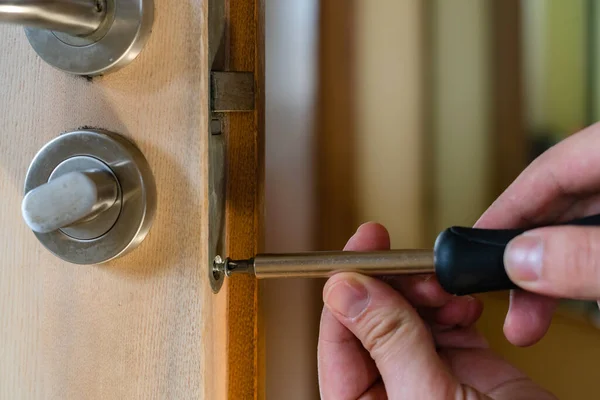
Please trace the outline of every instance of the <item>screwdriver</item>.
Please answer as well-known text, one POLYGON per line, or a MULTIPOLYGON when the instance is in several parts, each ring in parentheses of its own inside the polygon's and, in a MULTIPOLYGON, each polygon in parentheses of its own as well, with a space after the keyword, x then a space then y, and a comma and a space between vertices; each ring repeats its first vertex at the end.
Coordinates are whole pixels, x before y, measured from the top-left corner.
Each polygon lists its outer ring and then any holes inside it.
MULTIPOLYGON (((453 226, 441 232, 436 239, 433 250, 419 250, 415 249, 363 252, 338 251, 328 252, 313 252, 282 254, 260 254, 250 259, 241 260, 223 259, 218 255, 213 263, 213 273, 230 276, 237 274, 252 274, 258 279, 281 278, 325 278, 340 272, 355 272, 371 276, 384 276, 418 274, 435 274, 439 283, 446 292, 459 296, 471 294, 514 289, 518 287, 508 278, 503 261, 505 248, 512 239, 528 230, 550 225, 542 225, 525 229, 502 229, 498 230, 453 226)), ((555 224, 551 226, 600 226, 600 214, 555 224)))

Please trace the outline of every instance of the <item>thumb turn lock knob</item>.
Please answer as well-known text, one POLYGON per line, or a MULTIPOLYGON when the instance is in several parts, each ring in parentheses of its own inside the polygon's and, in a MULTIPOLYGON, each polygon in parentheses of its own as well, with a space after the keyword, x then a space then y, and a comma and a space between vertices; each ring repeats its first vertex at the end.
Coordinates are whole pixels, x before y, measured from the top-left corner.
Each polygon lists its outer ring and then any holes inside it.
POLYGON ((23 217, 28 225, 34 232, 43 233, 48 233, 80 223, 90 221, 96 218, 102 218, 101 214, 115 205, 119 194, 117 182, 113 175, 106 171, 96 170, 81 172, 70 172, 55 179, 29 192, 25 197, 22 204, 23 217))
POLYGON ((46 248, 59 257, 72 263, 83 264, 101 263, 125 254, 139 245, 148 233, 155 214, 156 202, 155 182, 147 162, 139 150, 130 142, 116 134, 103 131, 77 131, 60 136, 46 145, 35 157, 26 176, 25 193, 21 208, 24 221, 46 248))

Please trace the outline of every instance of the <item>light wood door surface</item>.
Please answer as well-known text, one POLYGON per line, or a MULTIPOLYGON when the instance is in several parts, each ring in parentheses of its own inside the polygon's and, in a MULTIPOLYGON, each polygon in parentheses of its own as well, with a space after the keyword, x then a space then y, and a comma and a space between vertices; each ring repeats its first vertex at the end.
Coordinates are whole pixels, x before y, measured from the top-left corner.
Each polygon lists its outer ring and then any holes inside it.
MULTIPOLYGON (((209 128, 207 38, 208 0, 155 0, 155 20, 150 40, 138 58, 122 71, 89 81, 53 69, 35 54, 21 28, 0 24, 0 399, 256 399, 261 391, 257 326, 258 295, 255 280, 246 277, 227 281, 218 295, 211 292, 207 274, 208 202, 207 148, 209 128), (45 250, 22 220, 20 209, 27 167, 38 150, 54 137, 83 126, 100 127, 126 136, 140 148, 149 162, 157 182, 158 198, 156 219, 146 240, 133 253, 105 264, 93 266, 73 265, 62 261, 45 250)), ((262 175, 261 26, 262 6, 253 0, 230 0, 226 6, 229 20, 229 68, 254 72, 257 80, 257 112, 228 117, 226 135, 235 145, 229 146, 227 232, 229 252, 238 257, 251 256, 260 244, 262 175)))

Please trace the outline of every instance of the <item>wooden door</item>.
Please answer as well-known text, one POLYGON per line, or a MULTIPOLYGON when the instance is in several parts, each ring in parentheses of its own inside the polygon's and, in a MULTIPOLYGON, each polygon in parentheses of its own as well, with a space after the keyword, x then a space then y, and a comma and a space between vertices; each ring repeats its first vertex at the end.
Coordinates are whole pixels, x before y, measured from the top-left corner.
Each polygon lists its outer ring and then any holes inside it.
MULTIPOLYGON (((122 70, 91 81, 53 69, 36 55, 20 27, 0 25, 0 260, 0 399, 258 399, 261 391, 258 342, 258 294, 255 282, 251 277, 227 280, 218 295, 212 293, 207 276, 208 200, 209 71, 208 62, 208 0, 155 0, 155 19, 151 37, 138 58, 122 70), (21 219, 20 206, 27 167, 38 150, 54 137, 83 126, 100 127, 123 135, 133 141, 148 159, 157 183, 157 214, 147 239, 134 252, 108 263, 90 266, 69 264, 48 253, 21 219)), ((256 112, 226 116, 227 162, 227 250, 231 256, 246 257, 258 250, 261 224, 263 131, 262 126, 262 6, 253 0, 226 0, 228 69, 254 72, 257 87, 256 112)))

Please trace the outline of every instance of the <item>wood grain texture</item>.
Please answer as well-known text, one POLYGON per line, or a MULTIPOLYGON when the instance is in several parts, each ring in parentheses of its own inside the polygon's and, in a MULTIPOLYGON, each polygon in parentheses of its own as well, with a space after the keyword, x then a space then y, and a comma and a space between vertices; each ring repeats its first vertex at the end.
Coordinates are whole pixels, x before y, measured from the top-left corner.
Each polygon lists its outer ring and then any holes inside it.
MULTIPOLYGON (((257 104, 255 115, 256 159, 256 171, 257 185, 255 189, 255 210, 254 217, 255 229, 254 233, 255 241, 254 245, 257 252, 265 251, 266 238, 265 225, 266 191, 265 187, 266 175, 266 88, 266 78, 265 74, 266 64, 266 45, 265 41, 266 11, 265 0, 254 0, 255 6, 255 61, 254 72, 256 84, 256 98, 255 104, 257 104)), ((266 399, 267 378, 266 373, 266 330, 264 282, 259 282, 256 290, 258 298, 255 327, 256 342, 255 363, 256 367, 255 376, 255 399, 266 399)))
MULTIPOLYGON (((122 71, 90 82, 54 70, 38 58, 29 45, 21 28, 0 25, 0 193, 0 378, 0 399, 252 399, 256 390, 256 290, 252 280, 236 281, 214 296, 206 279, 207 207, 207 143, 208 125, 207 2, 203 0, 155 0, 156 18, 151 39, 137 60, 122 71), (120 133, 134 141, 148 158, 158 185, 158 211, 152 230, 143 244, 134 253, 101 266, 79 266, 63 263, 43 248, 21 220, 20 207, 24 177, 31 159, 44 144, 61 133, 83 126, 97 126, 120 133)), ((247 255, 255 249, 255 236, 261 220, 256 217, 257 203, 257 130, 254 122, 245 121, 243 127, 231 123, 231 136, 245 141, 251 131, 251 150, 240 144, 231 148, 230 166, 250 182, 231 193, 229 229, 236 229, 229 241, 233 254, 247 255)), ((254 49, 238 53, 234 46, 232 59, 256 65, 254 49)), ((231 10, 241 10, 237 4, 230 4, 231 10)))
MULTIPOLYGON (((262 4, 253 0, 228 0, 227 10, 229 23, 227 36, 228 58, 227 62, 229 71, 254 71, 257 91, 256 112, 226 114, 225 120, 227 136, 227 196, 226 209, 227 255, 233 258, 250 258, 260 251, 262 231, 264 168, 264 81, 262 24, 263 12, 262 4)), ((254 399, 259 398, 259 377, 263 378, 259 368, 259 328, 258 324, 259 288, 255 278, 250 276, 235 276, 228 281, 228 318, 236 324, 229 323, 227 334, 228 356, 227 369, 227 399, 254 399)))

